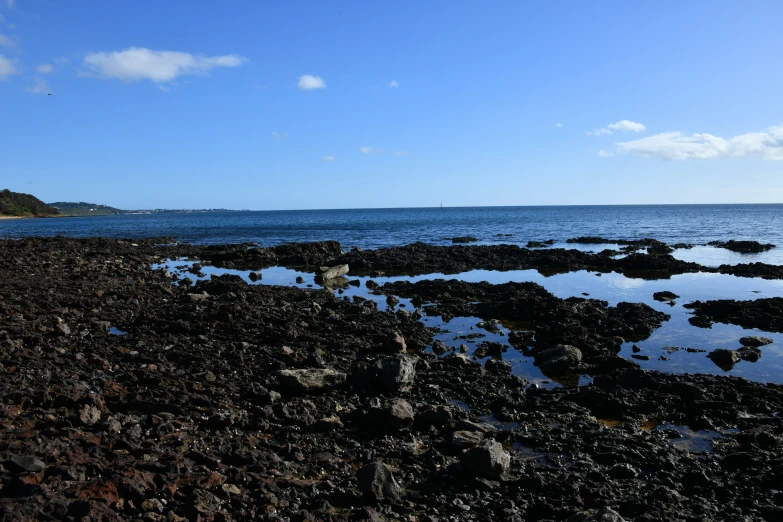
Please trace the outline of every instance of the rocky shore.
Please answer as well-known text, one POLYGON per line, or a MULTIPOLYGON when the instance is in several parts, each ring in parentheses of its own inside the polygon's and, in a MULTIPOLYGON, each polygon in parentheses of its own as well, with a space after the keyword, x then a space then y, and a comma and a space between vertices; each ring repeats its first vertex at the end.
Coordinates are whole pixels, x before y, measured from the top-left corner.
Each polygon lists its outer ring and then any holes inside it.
MULTIPOLYGON (((204 264, 250 271, 274 265, 303 267, 309 271, 348 263, 351 273, 452 273, 474 268, 617 271, 632 277, 665 277, 686 272, 717 272, 767 278, 783 278, 781 268, 760 263, 710 268, 675 260, 663 244, 628 245, 649 248, 620 258, 614 250, 594 254, 562 249, 535 250, 506 245, 436 247, 422 244, 372 251, 343 252, 336 241, 255 249, 252 245, 204 247, 157 240, 31 238, 0 241, 0 512, 3 520, 140 520, 144 521, 305 520, 519 520, 619 521, 624 520, 783 520, 783 387, 736 378, 705 375, 671 375, 643 370, 617 353, 622 342, 647 337, 669 317, 642 303, 609 304, 595 299, 559 299, 534 283, 489 284, 454 281, 399 282, 373 289, 389 298, 386 310, 370 299, 347 299, 325 289, 251 285, 233 274, 197 281, 150 268, 166 260, 186 257, 204 264), (594 376, 592 384, 543 389, 512 373, 499 352, 478 360, 452 349, 434 349, 433 332, 418 319, 422 313, 516 320, 511 344, 553 375, 584 372, 594 376), (394 305, 398 298, 408 298, 420 310, 394 305)), ((694 302, 695 321, 747 323, 782 332, 778 300, 694 302)))

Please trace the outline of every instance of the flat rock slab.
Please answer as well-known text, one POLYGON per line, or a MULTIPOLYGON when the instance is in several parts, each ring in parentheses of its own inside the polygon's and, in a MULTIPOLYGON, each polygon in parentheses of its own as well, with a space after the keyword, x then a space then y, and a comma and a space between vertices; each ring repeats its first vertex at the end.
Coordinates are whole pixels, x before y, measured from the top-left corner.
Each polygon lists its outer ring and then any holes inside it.
POLYGON ((326 266, 322 266, 317 269, 317 276, 324 280, 332 279, 344 276, 349 272, 349 264, 340 264, 342 265, 331 266, 333 267, 326 266))
POLYGON ((46 464, 37 458, 30 456, 10 454, 6 460, 6 464, 9 468, 14 469, 20 472, 30 472, 35 473, 43 470, 46 468, 46 464))
POLYGON ((278 376, 280 381, 283 386, 294 391, 302 393, 319 391, 336 387, 342 385, 346 380, 347 374, 330 369, 288 369, 278 371, 278 376))
POLYGON ((774 343, 773 339, 757 336, 745 336, 747 337, 742 337, 739 341, 742 346, 751 347, 759 347, 774 343))

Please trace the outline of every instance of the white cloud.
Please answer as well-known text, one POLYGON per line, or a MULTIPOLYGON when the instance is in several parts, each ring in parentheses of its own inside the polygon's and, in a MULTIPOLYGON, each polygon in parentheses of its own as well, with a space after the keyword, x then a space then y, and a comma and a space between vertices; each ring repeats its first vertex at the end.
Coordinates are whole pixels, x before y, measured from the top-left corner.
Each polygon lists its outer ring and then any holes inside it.
POLYGON ((332 162, 330 161, 335 161, 335 156, 327 155, 328 156, 324 156, 320 159, 323 161, 332 162))
POLYGON ((53 66, 50 64, 41 64, 36 67, 36 71, 39 73, 43 74, 47 74, 53 72, 53 66))
POLYGON ((16 0, 6 0, 6 4, 8 8, 12 8, 11 9, 15 7, 16 0))
POLYGON ((305 90, 322 89, 327 87, 323 79, 319 76, 308 75, 304 75, 299 77, 298 88, 305 90))
POLYGON ((555 127, 562 128, 563 126, 563 124, 561 123, 555 123, 555 127))
POLYGON ((361 147, 360 148, 361 152, 365 154, 366 155, 383 152, 383 149, 378 148, 370 146, 363 146, 361 147))
POLYGON ((11 38, 1 33, 0 34, 0 46, 2 46, 11 47, 15 45, 13 41, 11 38))
POLYGON ((7 58, 4 55, 0 54, 0 80, 2 80, 9 76, 13 74, 17 74, 18 72, 11 61, 7 58))
POLYGON ((285 132, 281 133, 276 132, 272 132, 272 137, 276 140, 281 141, 287 139, 289 133, 285 132))
POLYGON ((599 149, 598 156, 600 158, 605 158, 612 157, 616 154, 610 153, 602 149, 600 151, 599 149))
POLYGON ((694 134, 687 136, 680 132, 667 132, 628 142, 616 143, 621 151, 639 155, 645 157, 652 157, 666 160, 717 159, 736 157, 754 156, 772 160, 783 160, 783 125, 770 127, 766 132, 749 133, 726 139, 709 134, 694 134))
POLYGON ((392 81, 388 83, 388 87, 391 88, 398 88, 399 86, 399 85, 398 81, 394 80, 392 80, 392 81))
POLYGON ((614 130, 618 130, 636 132, 641 132, 646 130, 646 126, 640 123, 635 122, 628 120, 622 120, 612 124, 608 125, 608 128, 614 130))
POLYGON ((38 80, 35 86, 26 88, 26 91, 32 94, 47 94, 51 93, 51 89, 44 80, 38 80))
POLYGON ((599 129, 594 129, 593 131, 589 131, 584 134, 588 135, 593 136, 607 135, 611 135, 612 131, 606 128, 601 128, 599 129))
POLYGON ((408 154, 408 152, 406 151, 398 151, 394 153, 396 154, 394 155, 399 156, 407 156, 408 154))
POLYGON ((598 128, 587 132, 584 134, 594 136, 609 135, 613 134, 612 130, 618 131, 641 132, 646 130, 646 125, 628 120, 622 120, 615 123, 611 124, 604 128, 598 128))
POLYGON ((137 48, 133 47, 122 51, 93 53, 86 56, 83 63, 89 70, 91 75, 106 79, 117 79, 128 82, 144 80, 150 80, 158 83, 169 82, 182 75, 205 74, 215 67, 235 67, 241 65, 246 59, 237 55, 226 55, 209 57, 193 55, 189 53, 170 51, 156 51, 144 48, 137 48))

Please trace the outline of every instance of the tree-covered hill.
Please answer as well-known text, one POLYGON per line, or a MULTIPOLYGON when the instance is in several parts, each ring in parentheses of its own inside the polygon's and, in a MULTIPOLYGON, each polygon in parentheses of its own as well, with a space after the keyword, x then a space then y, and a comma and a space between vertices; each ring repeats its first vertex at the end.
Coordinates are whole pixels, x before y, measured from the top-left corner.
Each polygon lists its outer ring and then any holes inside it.
POLYGON ((48 205, 32 195, 13 192, 7 189, 5 189, 0 192, 0 216, 55 216, 59 214, 58 209, 48 205))
POLYGON ((119 214, 125 213, 125 211, 112 207, 106 205, 83 202, 55 202, 48 205, 55 207, 59 210, 61 215, 70 216, 118 215, 119 214))

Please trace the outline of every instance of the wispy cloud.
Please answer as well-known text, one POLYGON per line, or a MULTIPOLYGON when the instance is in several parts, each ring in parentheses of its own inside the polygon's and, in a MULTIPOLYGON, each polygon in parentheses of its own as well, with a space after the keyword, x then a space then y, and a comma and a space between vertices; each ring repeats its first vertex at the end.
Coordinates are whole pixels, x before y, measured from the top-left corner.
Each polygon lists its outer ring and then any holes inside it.
POLYGON ((396 154, 394 155, 399 156, 407 156, 408 154, 408 152, 406 151, 398 151, 394 153, 396 154))
POLYGON ((666 160, 719 159, 738 157, 758 157, 771 160, 783 160, 783 125, 770 127, 767 131, 743 134, 726 139, 710 134, 693 134, 689 136, 679 132, 667 132, 628 142, 617 143, 619 150, 632 154, 666 160))
POLYGON ((36 71, 41 74, 47 74, 52 73, 54 69, 52 65, 50 64, 41 64, 36 67, 36 71))
POLYGON ((9 76, 18 73, 13 63, 7 58, 4 55, 0 54, 0 80, 4 80, 9 76))
POLYGON ((592 131, 589 131, 584 134, 593 136, 610 135, 614 133, 611 131, 640 132, 646 130, 646 126, 640 123, 628 120, 622 120, 615 123, 607 125, 605 128, 597 128, 592 131))
POLYGON ((600 151, 599 149, 598 156, 600 158, 606 158, 615 156, 615 154, 613 153, 608 152, 602 149, 600 151))
POLYGON ((369 146, 363 146, 359 148, 363 154, 368 155, 381 152, 384 150, 375 147, 369 146))
POLYGON ((9 37, 1 33, 0 34, 0 46, 11 47, 15 45, 14 41, 9 37))
POLYGON ((6 4, 8 8, 12 8, 11 9, 15 7, 16 0, 6 0, 6 4))
POLYGON ((555 127, 560 128, 564 127, 563 126, 563 124, 561 123, 555 123, 555 127))
POLYGON ((319 76, 308 75, 304 75, 299 77, 298 86, 299 89, 306 90, 323 89, 327 87, 323 79, 319 76))
POLYGON ((280 141, 284 140, 288 138, 288 133, 286 132, 279 133, 277 132, 272 132, 272 135, 273 139, 280 141))
POLYGON ((622 120, 612 124, 608 125, 608 128, 614 130, 637 132, 637 133, 646 130, 646 126, 640 123, 635 122, 628 120, 622 120))
POLYGON ((32 94, 47 94, 51 93, 51 89, 44 80, 39 79, 35 85, 31 87, 26 88, 26 91, 32 94))
POLYGON ((388 87, 391 88, 398 88, 399 86, 399 85, 398 81, 394 80, 393 80, 388 83, 388 87))
POLYGON ((328 155, 322 157, 321 160, 324 161, 328 162, 335 161, 335 156, 328 155))
POLYGON ((85 57, 83 63, 88 72, 87 75, 107 79, 117 79, 128 82, 148 80, 158 83, 170 82, 183 75, 206 74, 215 67, 237 67, 247 60, 239 55, 225 55, 208 57, 194 55, 186 52, 168 51, 157 51, 145 48, 133 47, 122 51, 91 53, 85 57))

